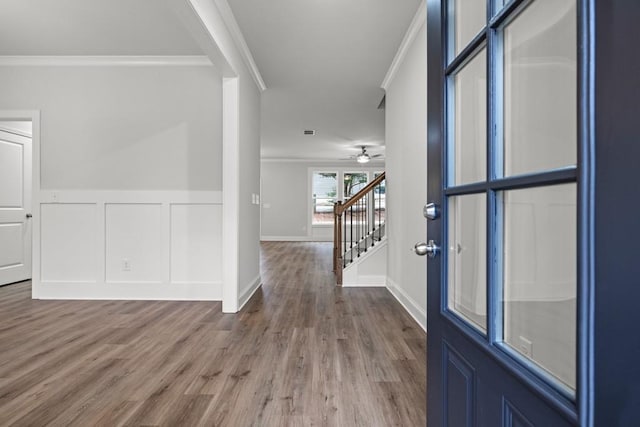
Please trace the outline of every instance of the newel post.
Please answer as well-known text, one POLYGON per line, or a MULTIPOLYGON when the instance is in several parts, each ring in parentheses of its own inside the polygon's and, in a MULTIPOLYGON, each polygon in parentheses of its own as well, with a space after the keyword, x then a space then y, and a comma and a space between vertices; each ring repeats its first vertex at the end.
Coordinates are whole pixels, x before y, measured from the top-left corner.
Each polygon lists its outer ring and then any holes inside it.
POLYGON ((343 202, 339 201, 334 204, 334 247, 333 266, 333 270, 337 277, 337 283, 341 285, 342 267, 341 256, 342 226, 342 203, 343 202))

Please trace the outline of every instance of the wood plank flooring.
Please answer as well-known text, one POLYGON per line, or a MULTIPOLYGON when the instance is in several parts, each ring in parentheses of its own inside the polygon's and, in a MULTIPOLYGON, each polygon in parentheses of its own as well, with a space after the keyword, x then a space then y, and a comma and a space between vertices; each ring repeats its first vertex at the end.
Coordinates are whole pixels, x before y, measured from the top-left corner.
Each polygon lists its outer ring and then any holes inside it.
POLYGON ((28 426, 61 425, 274 426, 424 426, 426 422, 426 343, 425 334, 384 288, 335 288, 331 271, 331 243, 263 243, 261 259, 263 285, 239 314, 222 314, 220 303, 202 302, 117 301, 31 301, 29 282, 0 288, 0 425, 28 426))

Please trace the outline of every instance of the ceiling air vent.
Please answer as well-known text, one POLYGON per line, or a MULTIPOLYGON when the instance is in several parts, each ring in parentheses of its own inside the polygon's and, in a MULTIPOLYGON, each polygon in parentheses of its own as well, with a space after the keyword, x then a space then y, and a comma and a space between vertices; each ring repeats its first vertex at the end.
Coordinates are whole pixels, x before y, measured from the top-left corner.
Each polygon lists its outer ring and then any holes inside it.
POLYGON ((304 135, 311 135, 311 136, 315 135, 315 130, 304 130, 304 135))

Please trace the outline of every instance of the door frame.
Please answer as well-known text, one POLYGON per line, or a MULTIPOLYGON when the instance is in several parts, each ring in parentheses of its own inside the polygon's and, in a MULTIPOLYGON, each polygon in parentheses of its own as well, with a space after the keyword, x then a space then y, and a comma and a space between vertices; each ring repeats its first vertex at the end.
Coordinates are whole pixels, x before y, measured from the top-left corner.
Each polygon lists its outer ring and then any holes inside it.
POLYGON ((40 283, 40 196, 40 141, 41 137, 40 128, 40 110, 0 110, 0 121, 31 121, 32 125, 32 187, 31 191, 32 215, 31 223, 32 231, 31 266, 32 298, 37 300, 40 283))

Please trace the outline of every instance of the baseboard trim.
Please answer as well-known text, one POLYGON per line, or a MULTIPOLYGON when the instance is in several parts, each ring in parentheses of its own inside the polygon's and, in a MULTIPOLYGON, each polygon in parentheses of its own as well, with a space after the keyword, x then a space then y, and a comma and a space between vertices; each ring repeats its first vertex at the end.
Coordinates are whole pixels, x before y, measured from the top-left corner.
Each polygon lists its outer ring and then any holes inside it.
POLYGON ((159 300, 182 301, 222 301, 221 282, 199 283, 157 283, 123 282, 67 282, 45 281, 40 283, 33 297, 34 299, 49 300, 159 300))
POLYGON ((261 236, 260 241, 271 241, 294 242, 329 242, 333 240, 328 237, 299 236, 261 236))
POLYGON ((391 279, 387 278, 387 288, 390 292, 403 307, 422 329, 426 332, 426 311, 424 310, 391 279))
POLYGON ((249 286, 246 287, 241 293, 239 298, 239 302, 238 311, 242 309, 255 293, 262 285, 261 280, 261 276, 259 275, 251 281, 249 286))
POLYGON ((345 283, 341 285, 344 288, 383 288, 387 286, 384 284, 367 283, 357 284, 351 284, 345 283))

